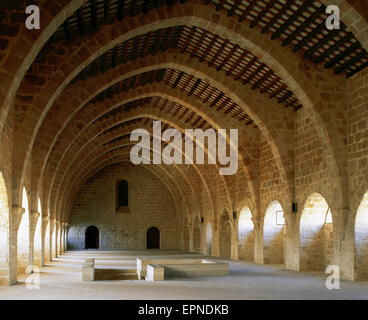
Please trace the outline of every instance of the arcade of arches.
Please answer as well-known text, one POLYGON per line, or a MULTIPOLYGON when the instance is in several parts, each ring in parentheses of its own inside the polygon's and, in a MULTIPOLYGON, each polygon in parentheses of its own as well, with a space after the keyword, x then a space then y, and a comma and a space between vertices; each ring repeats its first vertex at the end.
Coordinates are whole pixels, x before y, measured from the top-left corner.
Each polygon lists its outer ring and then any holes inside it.
POLYGON ((131 250, 153 248, 191 251, 223 258, 259 264, 282 264, 285 269, 297 271, 324 271, 328 265, 339 265, 342 280, 368 280, 368 38, 368 7, 352 0, 336 0, 342 21, 340 30, 328 30, 325 26, 327 0, 299 1, 269 0, 242 1, 194 0, 155 1, 143 0, 58 0, 32 1, 40 4, 41 30, 27 30, 19 19, 25 10, 27 0, 0 1, 0 282, 4 285, 15 284, 19 275, 32 270, 32 266, 42 267, 68 250, 94 248, 101 250, 131 250), (219 175, 219 166, 211 164, 149 164, 133 165, 130 160, 130 134, 134 129, 145 128, 153 138, 152 123, 159 119, 164 130, 170 128, 183 132, 187 129, 238 129, 238 171, 233 175, 219 175), (125 206, 117 205, 117 184, 124 180, 125 206))

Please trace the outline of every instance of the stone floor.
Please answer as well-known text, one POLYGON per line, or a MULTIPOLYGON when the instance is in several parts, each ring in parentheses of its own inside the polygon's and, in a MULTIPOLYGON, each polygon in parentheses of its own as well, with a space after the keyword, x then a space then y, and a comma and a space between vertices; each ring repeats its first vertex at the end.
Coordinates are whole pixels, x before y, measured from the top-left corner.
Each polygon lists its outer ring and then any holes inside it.
MULTIPOLYGON (((126 300, 133 299, 210 299, 314 299, 368 299, 368 282, 359 282, 341 281, 339 290, 328 290, 325 286, 326 275, 321 272, 295 272, 286 270, 280 265, 260 265, 238 261, 229 261, 229 276, 223 277, 206 277, 186 279, 172 279, 161 282, 152 282, 133 280, 81 282, 81 265, 87 257, 94 257, 96 261, 96 267, 109 269, 118 268, 135 268, 136 257, 140 255, 163 255, 167 254, 188 256, 199 255, 173 251, 141 250, 143 251, 89 251, 67 252, 40 270, 40 288, 36 290, 28 290, 25 283, 26 275, 20 276, 18 284, 10 287, 0 287, 0 299, 122 299, 126 300)), ((225 261, 220 259, 211 257, 220 261, 225 261)))

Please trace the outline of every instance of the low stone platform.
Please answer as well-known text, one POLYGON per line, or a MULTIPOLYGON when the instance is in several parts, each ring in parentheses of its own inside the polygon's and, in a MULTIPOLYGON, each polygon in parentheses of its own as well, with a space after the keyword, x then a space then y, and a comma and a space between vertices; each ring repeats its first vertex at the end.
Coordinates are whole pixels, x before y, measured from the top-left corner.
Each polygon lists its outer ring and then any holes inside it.
POLYGON ((101 268, 97 269, 95 266, 95 259, 90 258, 85 260, 85 262, 82 266, 82 281, 95 281, 118 280, 137 280, 137 274, 136 269, 129 269, 107 268, 101 268))
POLYGON ((225 276, 229 274, 229 270, 228 263, 221 263, 205 259, 195 258, 188 258, 158 257, 137 257, 137 269, 138 279, 141 280, 144 278, 149 281, 161 281, 169 277, 188 277, 211 276, 225 276))

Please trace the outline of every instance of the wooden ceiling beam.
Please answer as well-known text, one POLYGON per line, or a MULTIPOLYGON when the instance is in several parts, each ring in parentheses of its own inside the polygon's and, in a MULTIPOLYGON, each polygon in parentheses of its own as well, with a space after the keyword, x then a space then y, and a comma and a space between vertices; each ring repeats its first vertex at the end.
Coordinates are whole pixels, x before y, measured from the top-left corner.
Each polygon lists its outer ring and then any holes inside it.
MULTIPOLYGON (((298 34, 299 35, 303 32, 305 32, 305 29, 310 26, 310 24, 324 13, 324 7, 322 6, 316 10, 310 17, 304 19, 307 19, 299 26, 282 42, 282 46, 286 46, 287 45, 297 38, 298 34)), ((323 26, 325 25, 323 24, 322 24, 323 26)))
POLYGON ((252 89, 254 90, 258 88, 268 77, 272 76, 273 72, 271 69, 268 71, 253 84, 252 89))
POLYGON ((286 86, 285 84, 282 84, 279 88, 274 91, 276 92, 271 93, 269 97, 271 99, 277 96, 277 94, 278 94, 287 87, 286 86))
POLYGON ((260 90, 260 91, 262 94, 266 92, 271 88, 279 81, 281 80, 276 76, 275 77, 270 83, 260 90))
POLYGON ((108 24, 110 21, 110 0, 104 0, 104 20, 105 24, 108 24))
POLYGON ((203 101, 203 103, 206 103, 215 91, 216 89, 214 86, 211 91, 210 89, 210 91, 207 95, 203 101))
POLYGON ((169 40, 171 36, 172 30, 174 29, 170 28, 166 30, 165 36, 162 42, 160 43, 162 44, 159 44, 161 52, 164 52, 169 46, 169 40))
POLYGON ((193 76, 188 76, 186 81, 184 85, 181 89, 181 91, 183 91, 187 89, 190 82, 193 78, 193 76))
POLYGON ((83 13, 83 6, 77 10, 77 24, 78 30, 80 34, 80 35, 84 35, 85 31, 85 25, 83 13))
POLYGON ((164 100, 161 107, 160 106, 160 111, 164 110, 169 102, 169 100, 168 99, 164 99, 164 100))
POLYGON ((199 97, 201 97, 204 92, 209 88, 210 84, 209 83, 205 83, 207 84, 203 85, 202 89, 200 91, 196 96, 199 97))
POLYGON ((287 99, 291 97, 293 94, 293 93, 290 89, 290 91, 284 94, 284 96, 282 96, 279 100, 278 98, 278 103, 282 103, 286 101, 287 101, 287 99))
POLYGON ((264 67, 265 69, 265 64, 261 63, 260 66, 259 66, 250 73, 251 74, 247 76, 246 79, 243 80, 243 85, 245 85, 249 83, 253 78, 256 74, 260 73, 263 69, 264 67))
POLYGON ((224 112, 225 115, 231 112, 232 110, 233 112, 234 107, 238 106, 235 104, 237 103, 232 103, 232 105, 226 110, 224 112))
POLYGON ((68 20, 66 20, 63 25, 64 33, 67 40, 70 40, 71 36, 71 34, 68 23, 68 20))
POLYGON ((166 85, 169 83, 174 73, 174 69, 171 69, 170 73, 165 82, 166 85))
POLYGON ((153 71, 151 75, 150 83, 154 83, 152 82, 157 81, 157 78, 159 70, 157 69, 153 71))
POLYGON ((256 4, 258 0, 252 0, 248 6, 239 18, 238 21, 241 22, 246 19, 247 15, 249 14, 256 4))
POLYGON ((230 10, 228 10, 227 16, 230 17, 234 15, 236 10, 241 2, 243 0, 235 0, 234 4, 233 5, 230 10))
POLYGON ((350 72, 347 74, 347 78, 349 78, 353 76, 357 73, 361 71, 367 67, 368 67, 368 62, 363 63, 361 66, 360 66, 354 70, 350 72))
POLYGON ((173 89, 176 88, 176 87, 179 83, 184 74, 185 73, 181 71, 179 74, 172 87, 173 89))
POLYGON ((340 74, 344 72, 347 69, 353 66, 355 63, 364 58, 367 57, 367 53, 364 51, 362 51, 362 52, 353 57, 352 57, 347 61, 335 69, 335 74, 340 74))
POLYGON ((339 54, 333 59, 324 64, 324 68, 327 69, 331 68, 332 67, 341 60, 345 58, 347 56, 354 52, 358 49, 361 48, 361 44, 357 41, 357 42, 353 44, 347 49, 343 51, 339 54))
POLYGON ((215 35, 214 36, 211 41, 206 48, 203 53, 199 60, 200 62, 204 61, 210 49, 212 48, 219 37, 217 34, 215 35))
POLYGON ((154 45, 151 50, 151 54, 156 54, 158 52, 159 48, 159 44, 161 40, 162 36, 162 35, 164 31, 163 29, 159 29, 155 40, 154 45))
POLYGON ((321 32, 325 27, 324 23, 320 24, 314 29, 314 30, 310 32, 308 36, 306 36, 303 40, 299 41, 293 48, 292 51, 295 52, 299 51, 301 48, 309 42, 321 32))
POLYGON ((137 9, 137 1, 135 0, 131 0, 129 11, 130 11, 130 15, 134 17, 135 16, 138 14, 137 9))
POLYGON ((144 0, 142 6, 142 12, 145 16, 148 12, 148 4, 150 0, 144 0))
POLYGON ((184 53, 186 51, 187 47, 193 36, 196 30, 196 27, 192 27, 190 32, 188 36, 184 45, 181 50, 181 53, 184 53))
POLYGON ((230 68, 226 73, 227 76, 230 76, 234 70, 235 67, 245 58, 248 53, 249 52, 245 51, 243 53, 239 55, 239 57, 235 61, 230 68))
POLYGON ((144 46, 143 48, 141 57, 143 58, 144 57, 147 55, 150 41, 152 33, 153 32, 148 32, 145 39, 144 46))
POLYGON ((215 62, 221 52, 223 52, 224 48, 227 46, 228 42, 227 38, 226 40, 224 40, 222 45, 221 46, 217 51, 216 53, 208 64, 209 67, 211 67, 215 62))
POLYGON ((195 91, 198 86, 201 82, 201 80, 202 79, 198 78, 195 83, 190 90, 188 94, 188 96, 191 96, 195 91))
POLYGON ((258 23, 258 22, 262 20, 262 19, 266 14, 273 6, 277 0, 272 0, 268 2, 267 3, 266 5, 257 16, 254 21, 251 22, 250 27, 250 28, 254 28, 258 23))
POLYGON ((166 4, 168 7, 172 7, 174 3, 174 0, 166 0, 166 4))
POLYGON ((219 71, 228 63, 230 59, 233 56, 234 52, 240 47, 237 45, 235 45, 232 51, 231 49, 230 51, 225 57, 221 63, 217 66, 217 71, 219 71))
POLYGON ((206 34, 205 30, 202 30, 202 34, 199 38, 195 46, 192 51, 191 55, 190 55, 192 59, 196 54, 198 49, 201 45, 202 45, 206 34))
POLYGON ((243 68, 238 74, 235 78, 235 80, 237 80, 241 79, 241 78, 245 73, 248 69, 249 68, 257 61, 257 57, 254 56, 243 68))
MULTIPOLYGON (((239 107, 238 111, 237 111, 230 117, 233 118, 234 118, 240 115, 241 111, 241 110, 239 107)), ((229 112, 233 111, 234 110, 230 110, 229 112)))
POLYGON ((224 94, 222 91, 215 99, 211 104, 210 107, 212 107, 216 105, 224 96, 224 94))
POLYGON ((117 19, 120 21, 122 21, 124 17, 125 11, 124 13, 125 9, 125 0, 119 0, 118 4, 117 15, 117 19))
POLYGON ((231 100, 228 96, 216 109, 216 111, 222 110, 228 102, 232 101, 231 100))
POLYGON ((302 13, 312 4, 314 0, 307 0, 303 5, 298 8, 296 12, 283 23, 277 30, 277 31, 272 34, 271 39, 274 40, 278 39, 281 35, 291 24, 295 22, 302 13))
POLYGON ((279 11, 278 14, 274 15, 274 16, 262 29, 261 33, 263 34, 267 32, 270 28, 272 26, 277 22, 288 8, 293 4, 294 0, 287 0, 287 1, 282 7, 279 11))
POLYGON ((325 60, 328 56, 336 51, 348 41, 353 38, 353 34, 350 32, 348 33, 338 41, 324 52, 314 59, 315 64, 316 63, 319 63, 325 60))
POLYGON ((222 9, 223 8, 226 1, 227 0, 220 0, 218 4, 217 4, 215 9, 217 10, 215 11, 218 11, 222 9))
POLYGON ((98 26, 97 9, 97 0, 91 0, 91 26, 92 30, 97 30, 98 26))
POLYGON ((115 68, 117 65, 118 60, 117 62, 118 48, 119 46, 118 45, 114 47, 113 51, 112 60, 111 62, 112 68, 115 68))
POLYGON ((313 59, 314 53, 316 52, 325 45, 331 40, 335 37, 340 33, 340 30, 339 29, 335 29, 335 30, 329 32, 329 34, 321 39, 320 41, 309 49, 305 51, 303 57, 313 61, 316 59, 313 59))

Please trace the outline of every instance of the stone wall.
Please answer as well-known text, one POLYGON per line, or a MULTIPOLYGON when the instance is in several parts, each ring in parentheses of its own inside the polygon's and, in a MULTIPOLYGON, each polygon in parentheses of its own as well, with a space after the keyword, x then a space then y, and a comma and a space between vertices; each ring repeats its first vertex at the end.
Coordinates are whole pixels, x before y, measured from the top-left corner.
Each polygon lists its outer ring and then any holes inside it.
POLYGON ((88 226, 93 225, 99 229, 100 235, 100 249, 106 250, 146 249, 146 232, 150 227, 155 226, 160 230, 160 244, 162 249, 178 249, 180 245, 176 232, 177 228, 176 222, 177 218, 173 201, 167 189, 159 179, 146 169, 126 164, 121 164, 108 167, 98 173, 88 181, 78 194, 72 209, 71 225, 68 236, 68 249, 85 249, 85 231, 88 226), (116 180, 127 180, 129 187, 129 204, 127 212, 116 212, 115 192, 116 180))

